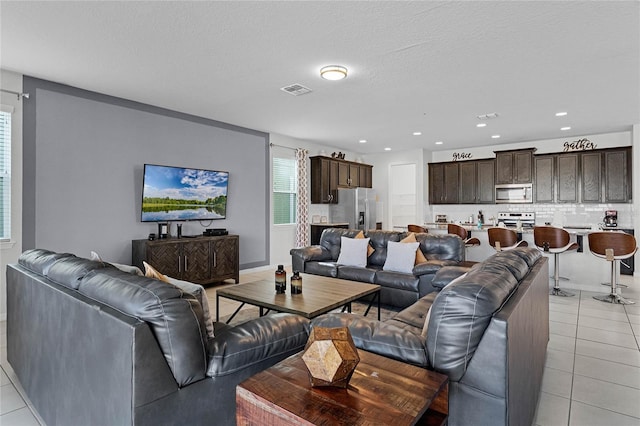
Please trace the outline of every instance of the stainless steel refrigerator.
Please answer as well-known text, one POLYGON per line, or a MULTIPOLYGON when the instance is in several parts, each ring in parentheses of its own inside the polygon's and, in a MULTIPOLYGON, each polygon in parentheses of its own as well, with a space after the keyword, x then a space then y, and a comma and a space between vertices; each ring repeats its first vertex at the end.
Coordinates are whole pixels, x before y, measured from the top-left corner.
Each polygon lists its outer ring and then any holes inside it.
POLYGON ((333 223, 349 223, 349 229, 361 229, 363 230, 376 229, 376 204, 377 198, 375 190, 370 188, 340 188, 338 191, 338 203, 330 205, 330 221, 333 223))

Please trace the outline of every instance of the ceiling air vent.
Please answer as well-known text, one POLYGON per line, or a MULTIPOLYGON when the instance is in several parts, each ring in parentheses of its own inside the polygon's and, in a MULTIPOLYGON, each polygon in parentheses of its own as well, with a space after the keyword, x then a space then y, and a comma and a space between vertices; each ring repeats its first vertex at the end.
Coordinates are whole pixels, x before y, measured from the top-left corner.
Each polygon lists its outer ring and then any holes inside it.
POLYGON ((312 90, 300 84, 291 84, 293 85, 285 86, 280 89, 292 95, 297 96, 303 95, 312 92, 312 90))

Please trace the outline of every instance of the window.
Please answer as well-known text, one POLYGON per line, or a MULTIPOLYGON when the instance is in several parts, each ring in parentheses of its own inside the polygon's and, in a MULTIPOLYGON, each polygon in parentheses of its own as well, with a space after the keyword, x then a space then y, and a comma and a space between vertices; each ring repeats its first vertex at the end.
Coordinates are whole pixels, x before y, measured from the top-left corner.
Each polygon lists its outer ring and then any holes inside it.
POLYGON ((296 223, 296 203, 297 191, 296 162, 294 158, 286 158, 273 156, 273 210, 274 224, 292 224, 296 223))
POLYGON ((0 111, 0 240, 9 240, 11 236, 10 232, 11 202, 10 192, 11 188, 11 112, 4 107, 0 111))

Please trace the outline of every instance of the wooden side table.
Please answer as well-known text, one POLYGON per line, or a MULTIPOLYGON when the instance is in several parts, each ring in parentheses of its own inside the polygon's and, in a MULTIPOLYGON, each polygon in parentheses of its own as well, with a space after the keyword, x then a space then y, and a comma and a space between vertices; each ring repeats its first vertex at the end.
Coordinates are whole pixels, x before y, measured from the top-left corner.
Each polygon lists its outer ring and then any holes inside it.
POLYGON ((448 377, 441 374, 364 351, 359 350, 360 361, 346 389, 327 387, 312 388, 307 371, 301 358, 302 353, 296 354, 239 384, 236 389, 237 413, 237 425, 358 425, 369 424, 398 426, 419 424, 434 425, 446 425, 448 414, 448 377))

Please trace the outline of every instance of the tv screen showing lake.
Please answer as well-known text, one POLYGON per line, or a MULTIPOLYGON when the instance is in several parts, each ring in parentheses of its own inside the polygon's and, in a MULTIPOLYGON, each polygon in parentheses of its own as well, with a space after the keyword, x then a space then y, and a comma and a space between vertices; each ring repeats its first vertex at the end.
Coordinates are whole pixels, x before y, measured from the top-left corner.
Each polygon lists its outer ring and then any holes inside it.
POLYGON ((145 164, 141 220, 144 222, 163 221, 209 220, 226 218, 228 172, 161 166, 145 164))

